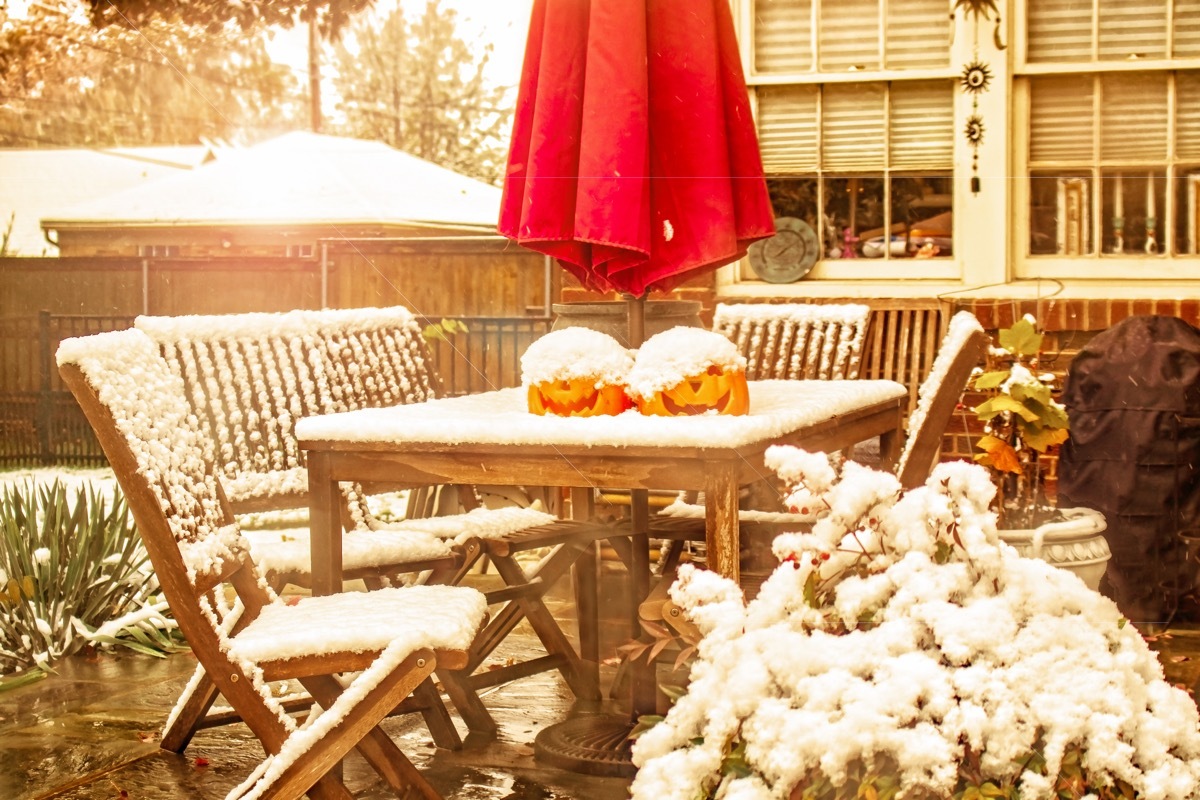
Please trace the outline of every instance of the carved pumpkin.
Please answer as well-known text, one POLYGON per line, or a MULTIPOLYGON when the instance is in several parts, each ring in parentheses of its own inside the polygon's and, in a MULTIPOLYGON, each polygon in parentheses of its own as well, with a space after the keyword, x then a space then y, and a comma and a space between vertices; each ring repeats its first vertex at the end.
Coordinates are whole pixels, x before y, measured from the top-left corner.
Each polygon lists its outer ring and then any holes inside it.
POLYGON ((568 380, 548 381, 528 385, 528 406, 531 413, 542 415, 575 416, 582 417, 619 414, 634 406, 621 385, 602 385, 597 387, 595 380, 576 378, 568 380))
POLYGON ((744 370, 726 370, 716 365, 710 365, 704 373, 687 378, 673 387, 661 390, 648 397, 638 399, 637 404, 641 413, 649 415, 670 416, 697 415, 714 411, 719 414, 744 415, 749 411, 749 393, 744 370))

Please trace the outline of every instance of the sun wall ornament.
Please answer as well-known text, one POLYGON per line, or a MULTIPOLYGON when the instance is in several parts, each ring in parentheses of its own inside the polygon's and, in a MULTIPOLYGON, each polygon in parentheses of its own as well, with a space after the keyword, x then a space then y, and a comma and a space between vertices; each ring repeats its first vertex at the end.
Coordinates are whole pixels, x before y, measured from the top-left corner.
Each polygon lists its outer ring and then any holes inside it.
MULTIPOLYGON (((972 165, 971 192, 977 194, 981 188, 978 167, 978 149, 983 140, 985 128, 984 121, 979 112, 979 96, 988 90, 992 79, 992 73, 989 66, 979 58, 979 20, 989 20, 995 14, 994 44, 997 50, 1004 50, 1006 46, 1001 39, 1001 17, 994 0, 957 0, 950 15, 953 23, 961 9, 965 21, 974 17, 974 47, 972 60, 964 67, 960 82, 963 91, 971 95, 972 109, 964 128, 964 135, 972 150, 972 165)), ((951 32, 952 40, 955 27, 952 23, 951 32)))

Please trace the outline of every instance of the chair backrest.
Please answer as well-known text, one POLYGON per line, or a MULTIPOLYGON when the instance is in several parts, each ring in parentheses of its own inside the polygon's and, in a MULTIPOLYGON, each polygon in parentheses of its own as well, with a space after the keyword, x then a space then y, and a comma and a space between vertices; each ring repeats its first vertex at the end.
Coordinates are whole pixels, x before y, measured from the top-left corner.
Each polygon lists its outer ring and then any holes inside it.
POLYGON ((905 299, 871 300, 872 313, 863 350, 863 365, 859 378, 871 380, 893 380, 908 387, 909 396, 905 414, 906 419, 916 407, 918 389, 932 368, 940 343, 946 332, 950 316, 946 311, 947 304, 942 300, 905 299))
POLYGON ((304 505, 308 487, 303 458, 294 433, 295 420, 305 416, 422 401, 438 395, 439 387, 420 326, 408 308, 392 307, 175 317, 138 316, 134 326, 152 338, 174 374, 182 380, 186 397, 205 435, 214 443, 223 483, 236 510, 245 511, 304 505))
POLYGON ((125 495, 167 601, 188 642, 210 671, 224 660, 219 642, 226 633, 218 627, 230 608, 213 588, 230 581, 253 614, 272 597, 260 580, 217 477, 210 447, 183 395, 183 385, 159 355, 155 343, 136 328, 63 340, 56 354, 61 374, 92 426, 125 495))
POLYGON ((748 303, 744 304, 719 304, 714 311, 713 329, 728 337, 747 360, 747 377, 752 380, 769 379, 853 379, 859 377, 863 344, 870 314, 869 306, 858 304, 789 304, 748 303))
POLYGON ((929 373, 919 388, 917 404, 908 421, 906 442, 895 472, 906 489, 923 484, 935 464, 943 437, 974 369, 984 361, 991 339, 971 312, 962 311, 952 318, 929 373))

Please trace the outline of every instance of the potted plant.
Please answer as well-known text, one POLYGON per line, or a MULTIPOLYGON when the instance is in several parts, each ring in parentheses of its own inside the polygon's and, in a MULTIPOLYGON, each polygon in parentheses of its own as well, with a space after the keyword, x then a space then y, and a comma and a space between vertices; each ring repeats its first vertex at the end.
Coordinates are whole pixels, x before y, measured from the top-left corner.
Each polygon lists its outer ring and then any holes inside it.
POLYGON ((1029 528, 1049 520, 1054 510, 1045 493, 1042 456, 1067 440, 1069 429, 1067 410, 1053 397, 1055 375, 1037 372, 1043 336, 1037 332, 1033 318, 1026 316, 998 334, 999 348, 991 348, 986 369, 974 377, 973 388, 990 396, 973 410, 984 425, 984 435, 978 440, 975 461, 989 468, 997 487, 997 509, 1001 528, 1029 528))
POLYGON ((768 465, 791 485, 789 501, 819 512, 810 532, 779 535, 772 546, 781 563, 749 604, 734 581, 685 565, 669 594, 702 633, 686 694, 635 742, 633 800, 894 800, 959 800, 1059 798, 1194 800, 1200 781, 1200 716, 1189 694, 1166 683, 1157 657, 1111 601, 1086 588, 1077 577, 1000 545, 990 504, 996 490, 984 468, 964 461, 938 464, 925 486, 903 492, 895 476, 786 446, 768 450, 768 465))

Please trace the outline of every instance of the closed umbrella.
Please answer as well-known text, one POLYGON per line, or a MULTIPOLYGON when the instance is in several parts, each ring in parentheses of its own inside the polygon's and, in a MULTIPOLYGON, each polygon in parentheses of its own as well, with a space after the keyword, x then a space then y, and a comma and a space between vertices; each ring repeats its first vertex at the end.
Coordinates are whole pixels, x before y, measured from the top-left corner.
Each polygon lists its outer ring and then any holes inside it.
MULTIPOLYGON (((775 229, 728 0, 534 0, 498 224, 499 232, 529 248, 551 256, 589 288, 602 292, 616 291, 630 298, 629 342, 636 346, 643 340, 644 296, 651 290, 668 291, 695 274, 720 267, 744 256, 751 242, 771 236, 775 229)), ((630 718, 588 715, 542 730, 534 745, 539 756, 565 767, 600 774, 631 774, 628 736, 630 718)), ((653 710, 654 698, 646 664, 634 664, 633 716, 653 710)), ((640 532, 632 549, 633 596, 645 596, 648 570, 645 534, 640 532)), ((645 532, 645 496, 641 489, 634 502, 634 531, 645 532)))
POLYGON ((695 274, 727 264, 744 256, 750 243, 774 234, 773 217, 727 0, 534 0, 498 225, 499 232, 527 247, 549 255, 591 289, 643 298, 648 290, 669 290, 695 274))

